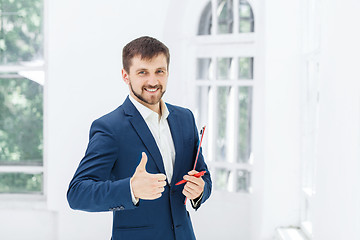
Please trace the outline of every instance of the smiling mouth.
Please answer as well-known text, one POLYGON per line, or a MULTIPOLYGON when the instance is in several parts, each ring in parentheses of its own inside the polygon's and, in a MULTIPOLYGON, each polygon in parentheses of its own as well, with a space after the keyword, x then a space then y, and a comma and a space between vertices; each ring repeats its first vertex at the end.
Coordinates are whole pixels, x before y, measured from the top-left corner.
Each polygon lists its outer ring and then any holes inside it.
POLYGON ((152 93, 156 92, 159 88, 144 88, 145 91, 152 93))

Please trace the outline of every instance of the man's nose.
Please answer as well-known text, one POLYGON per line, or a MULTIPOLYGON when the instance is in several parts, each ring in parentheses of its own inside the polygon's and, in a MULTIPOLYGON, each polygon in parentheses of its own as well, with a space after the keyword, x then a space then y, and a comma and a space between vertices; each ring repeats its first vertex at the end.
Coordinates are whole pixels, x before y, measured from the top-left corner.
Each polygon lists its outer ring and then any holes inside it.
POLYGON ((154 74, 150 74, 150 75, 147 82, 148 85, 154 86, 158 84, 158 79, 156 75, 154 74))

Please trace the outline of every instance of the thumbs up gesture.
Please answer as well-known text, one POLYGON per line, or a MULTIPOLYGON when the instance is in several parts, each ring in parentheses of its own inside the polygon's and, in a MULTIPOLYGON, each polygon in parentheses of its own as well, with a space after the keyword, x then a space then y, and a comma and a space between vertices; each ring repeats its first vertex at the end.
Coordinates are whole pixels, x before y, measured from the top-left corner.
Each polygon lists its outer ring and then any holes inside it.
POLYGON ((130 178, 133 193, 136 200, 140 199, 153 200, 161 197, 163 191, 166 184, 166 176, 163 174, 151 174, 146 171, 147 155, 142 151, 142 157, 140 162, 136 169, 134 174, 131 179, 130 178))

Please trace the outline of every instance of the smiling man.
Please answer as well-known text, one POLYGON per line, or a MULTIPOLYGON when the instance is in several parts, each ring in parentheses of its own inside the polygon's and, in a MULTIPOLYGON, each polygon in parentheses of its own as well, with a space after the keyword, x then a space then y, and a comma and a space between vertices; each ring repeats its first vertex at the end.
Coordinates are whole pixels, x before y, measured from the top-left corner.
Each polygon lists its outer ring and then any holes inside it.
POLYGON ((113 223, 112 240, 119 240, 148 240, 191 240, 195 238, 189 214, 184 203, 186 197, 190 199, 192 207, 197 209, 209 198, 212 185, 210 175, 201 152, 198 159, 196 170, 192 170, 197 152, 199 138, 193 115, 190 110, 165 103, 162 99, 166 89, 169 73, 169 66, 170 56, 168 48, 162 42, 150 37, 140 37, 127 44, 123 50, 123 63, 122 78, 129 88, 130 93, 122 105, 110 113, 94 121, 91 127, 88 147, 70 184, 67 195, 68 201, 71 208, 90 212, 113 211, 113 223), (184 185, 175 186, 175 183, 183 179, 187 181, 184 185), (193 176, 200 171, 207 171, 203 177, 193 176))

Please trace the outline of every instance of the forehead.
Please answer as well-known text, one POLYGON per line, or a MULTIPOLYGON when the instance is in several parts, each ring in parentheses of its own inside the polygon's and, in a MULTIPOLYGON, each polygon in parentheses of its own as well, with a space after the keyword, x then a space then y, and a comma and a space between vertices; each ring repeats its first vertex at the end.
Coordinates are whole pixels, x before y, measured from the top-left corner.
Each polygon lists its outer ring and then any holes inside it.
POLYGON ((140 69, 154 69, 163 68, 167 69, 167 60, 165 55, 161 53, 157 55, 150 59, 146 58, 141 58, 141 56, 139 55, 134 56, 131 60, 130 72, 133 68, 133 70, 140 69))

